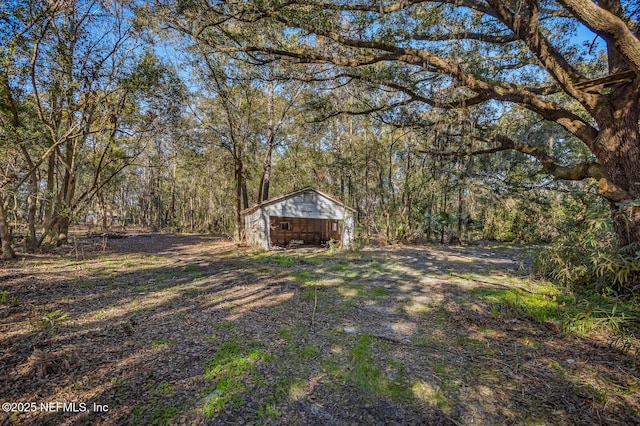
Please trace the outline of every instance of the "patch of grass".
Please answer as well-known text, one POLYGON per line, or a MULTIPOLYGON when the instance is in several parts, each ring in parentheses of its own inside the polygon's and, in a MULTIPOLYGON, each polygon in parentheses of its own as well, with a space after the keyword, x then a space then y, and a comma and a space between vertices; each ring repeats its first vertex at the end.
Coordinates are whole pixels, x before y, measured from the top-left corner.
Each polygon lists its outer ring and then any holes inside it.
POLYGON ((523 340, 525 345, 537 350, 541 349, 542 347, 542 343, 538 340, 534 339, 530 337, 524 337, 523 340))
POLYGON ((234 330, 234 326, 232 321, 225 320, 214 324, 214 328, 218 330, 226 329, 229 330, 234 330))
POLYGON ((384 296, 388 294, 388 290, 384 287, 374 287, 370 289, 369 293, 374 297, 380 297, 384 296))
POLYGON ((293 272, 292 276, 296 282, 301 283, 299 284, 305 285, 310 283, 315 280, 315 276, 312 272, 308 271, 298 271, 294 273, 293 272))
POLYGON ((282 415, 281 411, 276 408, 276 405, 273 401, 272 403, 268 403, 263 407, 258 409, 257 413, 259 417, 264 418, 278 418, 282 415))
POLYGON ((242 394, 248 389, 244 381, 254 369, 256 364, 271 359, 266 353, 258 349, 249 350, 235 341, 228 341, 223 343, 217 353, 205 363, 205 372, 204 377, 215 382, 204 402, 203 413, 209 417, 228 406, 239 407, 244 404, 242 394))
POLYGON ((551 361, 550 363, 550 367, 563 378, 567 377, 566 376, 566 372, 559 362, 555 361, 551 361))
POLYGON ((299 349, 298 352, 299 356, 304 359, 310 359, 315 358, 318 354, 319 352, 316 346, 312 345, 306 345, 299 349))
POLYGON ((36 322, 36 326, 44 330, 47 330, 49 333, 54 334, 58 333, 60 330, 63 322, 68 318, 68 314, 64 313, 60 310, 56 310, 45 314, 36 322))
POLYGON ((450 320, 452 313, 450 310, 443 306, 439 306, 435 308, 433 313, 432 318, 441 323, 446 323, 450 320))
POLYGON ((19 303, 19 299, 18 296, 9 293, 8 290, 3 290, 1 291, 0 292, 0 305, 9 304, 10 304, 14 305, 19 303))
POLYGON ((139 267, 140 265, 140 261, 138 260, 130 259, 126 259, 126 260, 122 262, 122 266, 126 268, 130 268, 139 267))
POLYGON ((180 413, 180 409, 176 407, 162 407, 154 411, 153 416, 151 422, 152 425, 168 425, 173 424, 175 419, 180 413))
MULTIPOLYGON (((355 347, 350 350, 350 378, 354 385, 366 392, 370 392, 376 395, 387 396, 399 400, 407 400, 411 396, 406 384, 400 374, 394 374, 396 379, 390 379, 383 369, 376 365, 373 354, 372 346, 375 340, 372 336, 364 335, 359 338, 355 347)), ((387 366, 394 366, 391 362, 387 366)))
POLYGON ((288 391, 288 396, 290 400, 296 401, 301 399, 308 395, 308 391, 305 389, 306 387, 304 382, 300 380, 295 380, 291 382, 288 391))
POLYGON ((114 390, 114 400, 119 403, 124 403, 127 398, 127 387, 128 387, 127 383, 124 379, 120 378, 114 378, 109 382, 114 390))
POLYGON ((278 330, 278 336, 282 339, 286 340, 287 341, 291 341, 293 338, 293 331, 289 328, 283 327, 278 330))
POLYGON ((273 388, 273 392, 267 396, 265 405, 263 407, 259 408, 257 413, 259 417, 266 419, 275 419, 281 417, 282 413, 277 407, 283 399, 289 395, 289 390, 293 379, 285 378, 277 381, 277 382, 273 388))
POLYGON ((306 301, 311 301, 315 300, 316 294, 316 290, 312 288, 310 289, 308 289, 301 293, 301 298, 306 301))
POLYGON ((166 289, 175 285, 175 276, 171 274, 156 274, 154 278, 143 284, 136 285, 131 287, 130 291, 134 293, 143 293, 160 291, 166 289))
POLYGON ((151 394, 157 397, 169 395, 173 394, 175 392, 175 388, 167 382, 161 382, 156 388, 152 390, 151 394))
POLYGON ((472 291, 473 296, 478 297, 485 300, 491 304, 491 311, 494 317, 527 315, 541 322, 560 319, 562 308, 567 302, 571 302, 572 298, 566 295, 562 295, 558 289, 542 287, 533 292, 529 292, 518 288, 507 289, 485 288, 477 288, 472 291))
POLYGON ((151 347, 154 348, 161 348, 170 347, 174 345, 176 343, 168 339, 164 339, 154 340, 151 343, 151 347))
POLYGON ((267 253, 262 253, 255 257, 258 262, 277 264, 281 266, 292 266, 297 263, 297 259, 291 256, 280 254, 274 254, 270 252, 265 252, 267 253))
POLYGON ((314 256, 310 255, 311 256, 305 256, 302 258, 303 262, 311 264, 319 264, 323 263, 323 258, 322 258, 318 256, 314 256))
MULTIPOLYGON (((459 391, 459 387, 462 381, 461 372, 453 365, 443 362, 436 361, 432 365, 436 376, 438 380, 436 387, 435 401, 437 406, 446 412, 450 411, 453 407, 455 402, 455 397, 459 391)), ((470 372, 475 378, 479 377, 480 373, 484 373, 483 369, 478 369, 478 371, 470 372)))
POLYGON ((640 317, 634 309, 622 303, 611 304, 604 301, 599 297, 589 299, 583 299, 568 308, 565 313, 562 324, 565 332, 571 332, 582 335, 596 329, 603 329, 607 330, 615 335, 617 340, 624 341, 630 341, 623 326, 626 321, 638 322, 640 317))
POLYGON ((552 321, 560 323, 565 332, 582 335, 597 329, 607 330, 626 345, 631 341, 625 333, 625 322, 634 323, 640 321, 640 312, 636 306, 629 304, 597 294, 585 294, 578 296, 561 290, 551 284, 545 284, 534 287, 530 292, 519 288, 506 289, 486 288, 478 288, 471 291, 474 296, 489 302, 492 315, 497 319, 503 317, 526 316, 531 317, 539 322, 552 321))
POLYGON ((591 393, 602 405, 606 404, 609 399, 609 396, 607 390, 605 389, 600 388, 591 384, 587 384, 587 388, 590 394, 591 393))
POLYGON ((102 319, 107 317, 111 315, 115 312, 116 312, 118 308, 114 306, 106 308, 100 310, 92 316, 96 319, 102 319))
POLYGON ((88 280, 79 280, 74 282, 74 285, 84 288, 92 288, 96 286, 96 284, 94 281, 88 280))
POLYGON ((183 273, 188 276, 191 280, 192 281, 196 279, 202 278, 202 266, 198 264, 188 264, 182 268, 183 273))
POLYGON ((384 265, 375 262, 371 262, 368 266, 368 269, 371 270, 378 272, 386 272, 387 270, 384 265))
POLYGON ((454 405, 452 401, 449 399, 438 385, 433 384, 421 381, 417 381, 411 387, 411 392, 416 399, 426 402, 440 409, 446 413, 450 413, 454 405))
POLYGON ((349 266, 349 264, 345 262, 339 262, 335 263, 332 263, 327 269, 327 271, 334 272, 339 272, 347 270, 349 266))
POLYGON ((362 290, 362 286, 358 285, 344 285, 337 288, 338 293, 345 299, 352 299, 362 295, 363 291, 362 290))

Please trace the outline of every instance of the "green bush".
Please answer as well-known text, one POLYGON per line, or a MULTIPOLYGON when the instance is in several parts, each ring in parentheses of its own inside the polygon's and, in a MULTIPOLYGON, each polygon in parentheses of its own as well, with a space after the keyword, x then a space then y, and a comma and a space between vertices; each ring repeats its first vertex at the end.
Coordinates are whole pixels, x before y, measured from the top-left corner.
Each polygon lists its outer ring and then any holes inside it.
POLYGON ((628 288, 629 278, 632 272, 640 271, 640 246, 635 244, 621 248, 616 244, 616 236, 608 219, 596 218, 574 223, 563 236, 537 255, 533 264, 533 270, 536 274, 572 288, 594 291, 605 294, 616 295, 629 294, 628 288))

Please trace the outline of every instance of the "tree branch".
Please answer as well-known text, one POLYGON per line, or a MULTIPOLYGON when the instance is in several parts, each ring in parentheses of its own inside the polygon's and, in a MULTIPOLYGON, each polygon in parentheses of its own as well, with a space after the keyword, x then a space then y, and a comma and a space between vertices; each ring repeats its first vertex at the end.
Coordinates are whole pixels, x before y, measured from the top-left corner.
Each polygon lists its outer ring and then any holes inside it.
POLYGON ((591 29, 609 43, 614 45, 619 53, 624 57, 630 68, 634 71, 637 76, 640 76, 640 41, 632 32, 622 19, 609 11, 597 5, 590 0, 557 0, 567 9, 582 23, 586 26, 591 29))
POLYGON ((540 172, 552 175, 557 179, 576 181, 591 178, 598 180, 599 185, 598 194, 612 201, 616 202, 629 198, 629 194, 624 190, 618 187, 608 180, 602 166, 595 162, 587 162, 570 165, 561 165, 551 156, 545 152, 534 146, 526 143, 516 141, 504 135, 495 135, 493 141, 484 139, 483 142, 498 142, 498 146, 491 148, 476 150, 445 152, 441 152, 430 150, 420 150, 419 152, 430 155, 435 155, 453 157, 461 157, 496 153, 501 151, 514 150, 526 154, 535 158, 541 163, 542 169, 540 172))
POLYGON ((499 44, 503 44, 521 40, 516 34, 498 35, 491 35, 467 31, 463 32, 459 32, 446 34, 417 34, 411 37, 415 40, 426 41, 437 41, 460 40, 474 40, 488 43, 499 44))

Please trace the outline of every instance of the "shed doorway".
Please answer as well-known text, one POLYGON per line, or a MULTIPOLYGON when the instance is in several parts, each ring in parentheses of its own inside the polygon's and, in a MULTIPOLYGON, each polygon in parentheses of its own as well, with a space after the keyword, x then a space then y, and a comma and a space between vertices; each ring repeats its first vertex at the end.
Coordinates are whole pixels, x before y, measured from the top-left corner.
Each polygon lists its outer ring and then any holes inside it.
POLYGON ((270 216, 270 242, 272 246, 288 246, 293 242, 298 244, 313 245, 320 245, 324 244, 331 239, 338 241, 342 241, 342 225, 340 220, 334 219, 321 219, 277 216, 270 216))

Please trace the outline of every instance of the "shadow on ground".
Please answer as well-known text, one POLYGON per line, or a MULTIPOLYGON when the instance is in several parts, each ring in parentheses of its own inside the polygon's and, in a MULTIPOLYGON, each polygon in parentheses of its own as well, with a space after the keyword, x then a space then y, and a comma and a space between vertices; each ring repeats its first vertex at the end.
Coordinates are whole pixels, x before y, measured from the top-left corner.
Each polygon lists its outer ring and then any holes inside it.
POLYGON ((1 266, 0 287, 9 297, 0 307, 0 394, 5 402, 37 402, 36 411, 0 414, 1 424, 247 424, 529 424, 629 424, 638 423, 638 374, 634 355, 612 347, 597 337, 577 337, 561 332, 557 323, 512 309, 515 305, 490 303, 513 289, 531 290, 519 271, 524 260, 519 249, 403 247, 334 254, 314 252, 261 253, 238 249, 225 238, 153 234, 105 241, 85 241, 62 258, 38 257, 1 266), (38 405, 50 402, 74 403, 48 412, 38 405))

